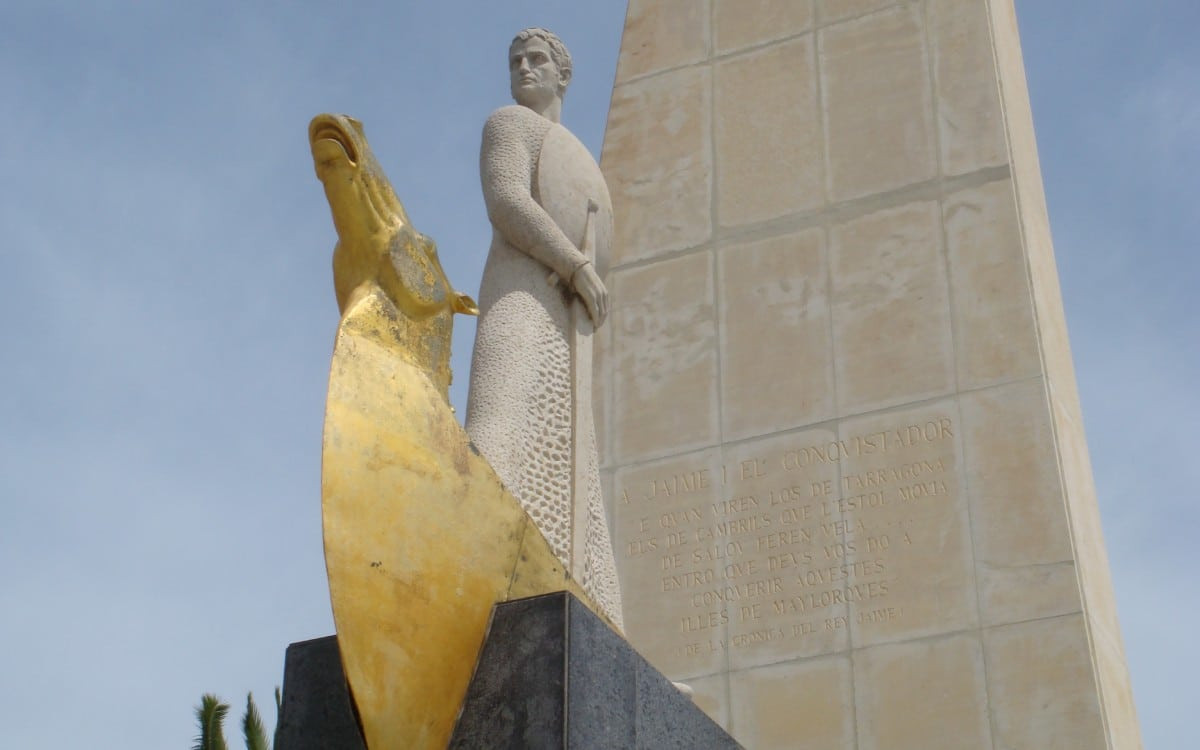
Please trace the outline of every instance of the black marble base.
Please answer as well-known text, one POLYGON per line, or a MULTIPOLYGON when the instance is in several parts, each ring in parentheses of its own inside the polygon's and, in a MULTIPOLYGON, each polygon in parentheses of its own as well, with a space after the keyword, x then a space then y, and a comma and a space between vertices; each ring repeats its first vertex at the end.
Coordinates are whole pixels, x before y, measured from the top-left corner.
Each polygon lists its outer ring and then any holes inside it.
POLYGON ((617 634, 571 594, 560 592, 497 605, 450 747, 457 750, 630 749, 662 750, 672 748, 692 750, 732 749, 741 747, 617 634))

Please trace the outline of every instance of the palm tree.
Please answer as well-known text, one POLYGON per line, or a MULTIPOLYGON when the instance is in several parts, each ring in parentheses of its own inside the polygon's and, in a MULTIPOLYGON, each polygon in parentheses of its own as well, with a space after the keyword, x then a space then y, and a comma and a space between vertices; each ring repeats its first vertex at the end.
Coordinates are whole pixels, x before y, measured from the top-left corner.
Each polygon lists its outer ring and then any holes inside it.
POLYGON ((271 744, 268 738, 260 716, 253 700, 252 693, 248 693, 246 711, 243 718, 243 733, 247 750, 271 750, 271 744))
POLYGON ((192 750, 228 750, 223 733, 223 722, 229 708, 228 704, 223 703, 214 695, 206 694, 202 696, 201 705, 195 709, 200 729, 200 733, 196 740, 192 750))
MULTIPOLYGON (((200 732, 191 750, 229 750, 223 734, 223 722, 229 710, 229 705, 224 703, 215 695, 206 694, 202 696, 201 705, 195 709, 200 732)), ((268 737, 259 712, 253 700, 252 693, 248 693, 245 713, 242 722, 243 734, 247 750, 271 750, 271 743, 268 737)), ((280 701, 279 688, 276 688, 276 706, 278 711, 280 701)))

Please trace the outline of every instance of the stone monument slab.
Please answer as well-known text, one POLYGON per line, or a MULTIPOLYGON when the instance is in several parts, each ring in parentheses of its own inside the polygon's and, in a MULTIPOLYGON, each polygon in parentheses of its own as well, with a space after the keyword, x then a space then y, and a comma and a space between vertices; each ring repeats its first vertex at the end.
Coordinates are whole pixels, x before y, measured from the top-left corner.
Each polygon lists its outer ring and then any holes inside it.
POLYGON ((698 704, 745 746, 759 748, 1141 747, 1108 573, 1053 256, 1012 0, 630 0, 601 164, 611 189, 615 224, 611 329, 597 336, 596 407, 602 475, 608 494, 628 637, 666 676, 692 684, 698 704))

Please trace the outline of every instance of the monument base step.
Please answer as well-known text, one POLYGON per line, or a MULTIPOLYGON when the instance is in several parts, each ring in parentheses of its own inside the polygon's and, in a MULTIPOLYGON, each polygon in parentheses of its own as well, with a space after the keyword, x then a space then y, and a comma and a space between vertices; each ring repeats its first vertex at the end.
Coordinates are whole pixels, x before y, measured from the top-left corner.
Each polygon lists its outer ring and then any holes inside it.
POLYGON ((282 698, 274 744, 275 750, 366 750, 343 670, 336 635, 289 644, 286 651, 282 698))
POLYGON ((498 604, 450 745, 454 750, 549 748, 575 750, 607 748, 658 750, 670 748, 715 750, 741 748, 732 738, 578 599, 565 591, 498 604))
MULTIPOLYGON (((449 747, 458 750, 571 750, 628 749, 733 750, 741 746, 571 593, 558 592, 495 605, 489 629, 449 747)), ((286 655, 282 701, 275 750, 366 750, 342 668, 335 635, 289 644, 286 655)))

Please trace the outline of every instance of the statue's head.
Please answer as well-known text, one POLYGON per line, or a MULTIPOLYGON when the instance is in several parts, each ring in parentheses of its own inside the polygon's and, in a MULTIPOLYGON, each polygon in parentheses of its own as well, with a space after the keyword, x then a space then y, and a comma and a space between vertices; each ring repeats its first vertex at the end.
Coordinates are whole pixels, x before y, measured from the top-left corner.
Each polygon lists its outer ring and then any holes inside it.
POLYGON ((552 99, 562 100, 572 75, 572 63, 570 54, 561 40, 554 33, 542 28, 528 28, 518 33, 510 43, 509 54, 510 84, 513 98, 519 104, 541 112, 552 99))

